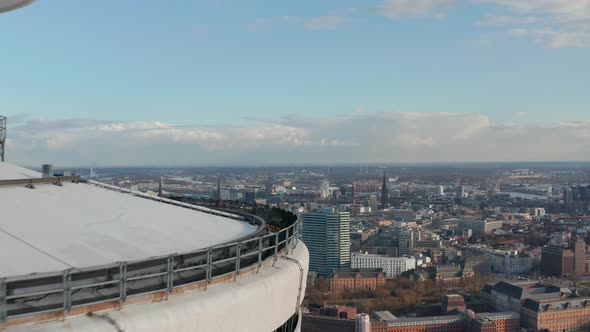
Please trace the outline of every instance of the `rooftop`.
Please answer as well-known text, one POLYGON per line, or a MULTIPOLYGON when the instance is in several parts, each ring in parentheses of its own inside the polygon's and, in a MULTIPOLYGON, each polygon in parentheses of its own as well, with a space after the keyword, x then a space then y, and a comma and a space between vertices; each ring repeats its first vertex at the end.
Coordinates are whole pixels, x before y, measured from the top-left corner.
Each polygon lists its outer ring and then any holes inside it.
POLYGON ((378 320, 388 322, 397 320, 398 318, 389 311, 375 311, 373 314, 373 316, 377 318, 378 320))
POLYGON ((371 278, 384 277, 383 273, 381 268, 373 269, 364 269, 342 268, 339 269, 335 269, 334 268, 332 278, 353 278, 357 277, 366 278, 371 278))
POLYGON ((517 299, 534 298, 560 298, 562 293, 560 288, 552 285, 544 285, 535 281, 515 282, 510 283, 501 281, 492 286, 486 287, 485 286, 483 291, 489 293, 493 290, 517 299))
MULTIPOLYGON (((61 187, 50 183, 36 183, 34 190, 21 185, 0 185, 0 253, 1 277, 66 270, 72 267, 76 268, 108 264, 121 261, 130 261, 177 253, 187 252, 228 242, 253 233, 257 228, 242 221, 151 200, 85 183, 63 182, 61 187)), ((41 174, 10 164, 0 162, 0 180, 38 178, 41 174)))
POLYGON ((537 299, 526 299, 523 305, 523 308, 538 312, 553 311, 557 311, 571 309, 577 309, 586 308, 590 306, 590 297, 581 297, 579 298, 569 298, 561 300, 551 301, 544 301, 537 299))
POLYGON ((8 163, 0 162, 0 180, 28 179, 39 178, 43 175, 41 173, 8 163))

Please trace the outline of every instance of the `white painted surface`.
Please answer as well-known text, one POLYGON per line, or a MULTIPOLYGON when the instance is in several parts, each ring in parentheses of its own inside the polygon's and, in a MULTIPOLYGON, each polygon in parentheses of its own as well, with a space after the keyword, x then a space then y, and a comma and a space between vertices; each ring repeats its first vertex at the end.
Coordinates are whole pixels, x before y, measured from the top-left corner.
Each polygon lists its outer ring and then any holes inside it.
POLYGON ((4 162, 0 162, 0 180, 26 179, 35 178, 39 178, 43 175, 39 172, 33 171, 25 168, 4 162))
POLYGON ((158 202, 85 184, 64 183, 62 188, 51 184, 36 184, 36 189, 29 189, 22 186, 0 186, 0 277, 64 270, 68 267, 84 267, 107 264, 191 251, 223 243, 251 233, 257 229, 248 223, 158 202))
MULTIPOLYGON (((188 332, 271 332, 288 320, 296 312, 299 284, 301 276, 299 266, 293 262, 281 258, 274 267, 270 266, 264 267, 259 274, 250 274, 239 277, 236 282, 228 282, 211 286, 205 291, 196 291, 171 297, 165 302, 141 304, 130 306, 124 306, 122 310, 103 312, 116 321, 120 328, 127 332, 159 332, 163 331, 188 332)), ((58 321, 7 328, 6 332, 22 332, 26 331, 45 332, 82 331, 95 332, 112 332, 116 329, 105 320, 83 316, 77 316, 58 321)), ((304 296, 309 260, 309 254, 304 244, 300 241, 298 246, 290 256, 300 262, 304 268, 301 300, 304 296)))
POLYGON ((351 258, 351 268, 368 268, 373 269, 378 268, 382 269, 386 278, 394 278, 406 271, 416 268, 416 259, 412 257, 393 257, 360 253, 352 253, 351 258))

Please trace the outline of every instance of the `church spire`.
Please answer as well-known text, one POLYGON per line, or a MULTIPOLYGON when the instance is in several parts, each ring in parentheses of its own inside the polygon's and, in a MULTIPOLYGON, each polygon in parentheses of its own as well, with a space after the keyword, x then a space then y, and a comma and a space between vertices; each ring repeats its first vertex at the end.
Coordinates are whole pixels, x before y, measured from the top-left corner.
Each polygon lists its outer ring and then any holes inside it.
POLYGON ((381 192, 381 206, 383 209, 387 208, 389 199, 389 192, 388 185, 385 172, 384 170, 383 175, 383 180, 381 192))

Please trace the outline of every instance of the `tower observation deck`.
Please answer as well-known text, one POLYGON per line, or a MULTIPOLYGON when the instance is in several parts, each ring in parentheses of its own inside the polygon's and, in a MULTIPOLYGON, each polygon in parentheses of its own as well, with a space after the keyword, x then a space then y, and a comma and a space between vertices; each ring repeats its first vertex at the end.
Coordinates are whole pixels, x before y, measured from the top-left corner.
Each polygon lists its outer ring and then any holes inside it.
POLYGON ((0 330, 8 332, 29 331, 34 323, 36 330, 47 332, 68 329, 74 331, 113 331, 112 321, 123 331, 282 331, 295 332, 300 330, 300 305, 304 295, 309 256, 304 244, 298 240, 298 223, 274 232, 268 229, 262 218, 239 211, 217 210, 176 201, 74 176, 53 177, 0 161, 0 253, 0 304, 0 330))

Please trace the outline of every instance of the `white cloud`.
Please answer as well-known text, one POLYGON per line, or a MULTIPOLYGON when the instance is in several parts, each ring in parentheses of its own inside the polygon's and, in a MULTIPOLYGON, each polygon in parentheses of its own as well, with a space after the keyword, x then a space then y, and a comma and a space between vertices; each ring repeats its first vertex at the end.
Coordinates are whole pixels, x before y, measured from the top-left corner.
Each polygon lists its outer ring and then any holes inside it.
POLYGON ((579 48, 585 48, 590 47, 590 0, 520 0, 516 1, 510 0, 476 0, 480 3, 494 4, 519 15, 529 15, 534 14, 534 16, 497 16, 489 15, 480 20, 479 24, 510 25, 534 25, 529 28, 510 29, 509 33, 516 36, 528 36, 544 46, 552 48, 564 48, 568 47, 579 48))
POLYGON ((520 0, 516 1, 512 0, 477 0, 481 3, 489 3, 499 5, 511 10, 523 13, 533 13, 538 12, 558 16, 565 19, 567 18, 574 19, 572 18, 588 17, 590 14, 590 0, 520 0))
MULTIPOLYGON (((26 120, 19 123, 11 122, 7 152, 8 161, 28 165, 36 165, 49 162, 58 165, 169 165, 303 164, 326 163, 487 161, 587 160, 589 155, 590 121, 536 124, 493 123, 486 115, 471 113, 451 113, 353 112, 332 117, 310 117, 293 114, 255 125, 206 127, 180 126, 154 121, 135 121, 131 122, 80 120, 26 120)), ((518 114, 513 121, 518 121, 518 114)))
POLYGON ((321 16, 306 18, 308 17, 294 16, 280 16, 278 17, 264 18, 258 19, 249 24, 250 28, 256 30, 275 25, 291 25, 305 28, 311 30, 330 30, 342 28, 352 21, 350 18, 339 16, 321 16))
POLYGON ((456 4, 457 0, 384 0, 381 6, 376 9, 387 17, 395 19, 409 17, 421 17, 426 16, 443 17, 452 6, 456 4))
POLYGON ((533 29, 513 29, 508 32, 513 36, 520 37, 532 36, 536 42, 550 48, 590 48, 590 31, 561 31, 550 28, 537 28, 533 29))
POLYGON ((532 16, 526 16, 522 17, 516 16, 489 15, 488 15, 486 15, 476 23, 479 25, 525 25, 537 23, 540 20, 536 17, 532 16))
POLYGON ((341 27, 345 24, 351 21, 349 18, 338 16, 323 16, 319 17, 309 18, 305 23, 306 27, 313 30, 342 28, 341 27))
POLYGON ((481 46, 489 46, 493 45, 493 40, 491 36, 489 35, 480 35, 475 41, 475 43, 481 46))

